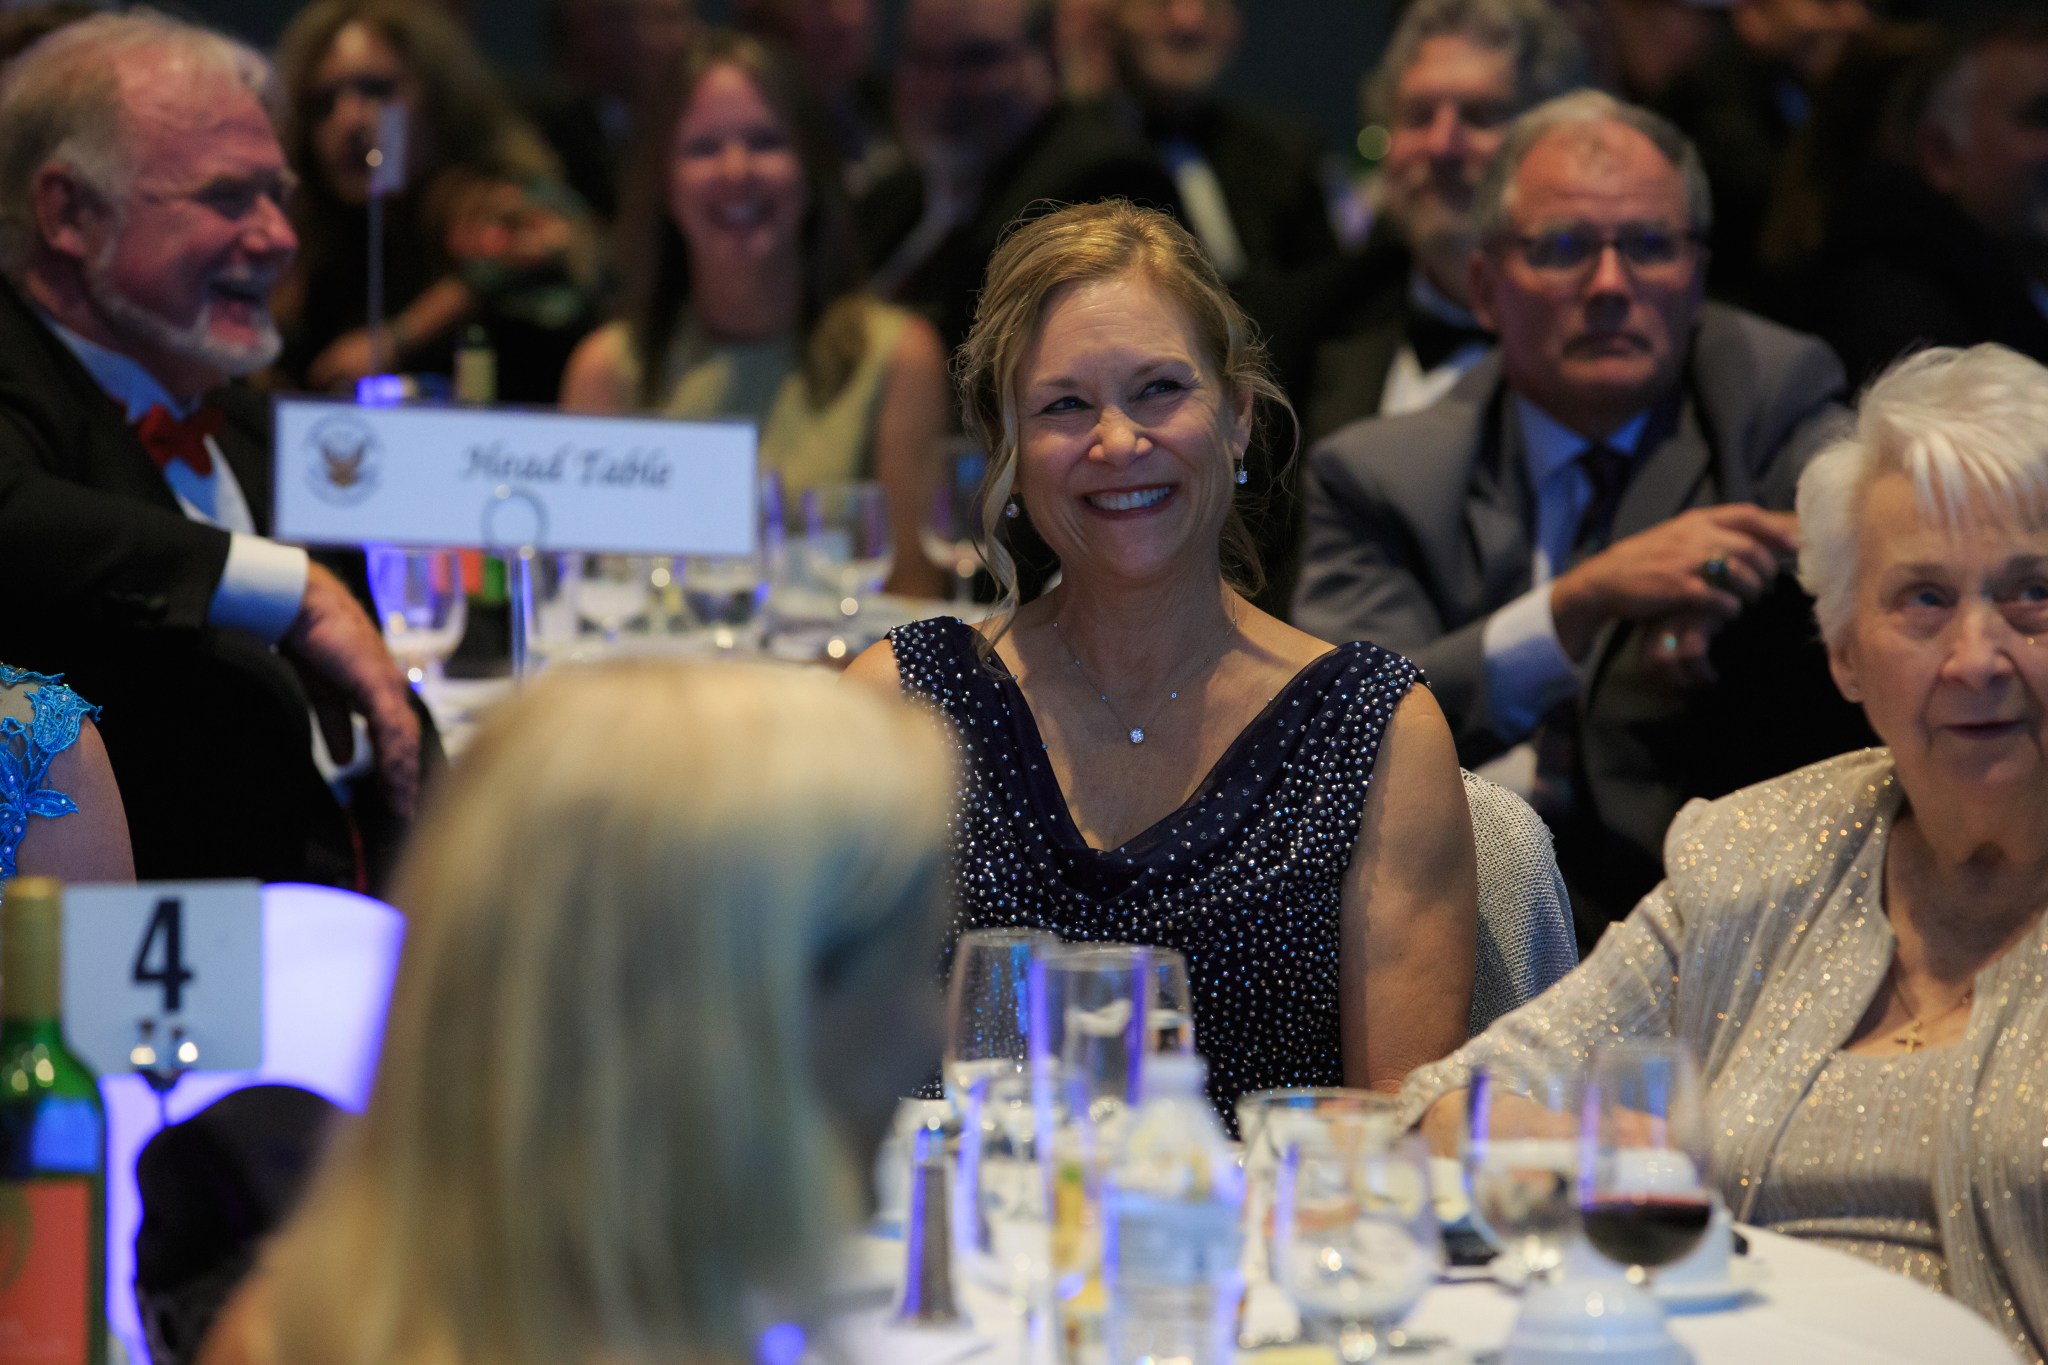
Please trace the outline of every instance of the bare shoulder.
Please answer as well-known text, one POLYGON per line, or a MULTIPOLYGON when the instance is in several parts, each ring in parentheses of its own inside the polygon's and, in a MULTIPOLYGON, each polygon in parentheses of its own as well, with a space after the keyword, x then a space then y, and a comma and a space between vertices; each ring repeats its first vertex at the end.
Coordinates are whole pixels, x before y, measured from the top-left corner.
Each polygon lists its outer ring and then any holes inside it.
POLYGON ((900 698, 902 686, 900 670, 892 642, 885 638, 860 653, 846 669, 843 676, 849 681, 869 688, 893 698, 900 698))
POLYGON ((633 391, 639 372, 632 348, 630 333, 624 322, 613 322, 598 328, 579 341, 566 366, 560 388, 560 407, 566 411, 594 413, 623 412, 633 407, 633 391))
POLYGON ((78 808, 71 814, 31 821, 17 851, 18 867, 23 874, 47 874, 72 882, 125 882, 135 880, 132 850, 122 797, 98 730, 91 720, 82 721, 77 740, 52 759, 48 779, 50 787, 69 796, 78 808))
POLYGON ((890 367, 897 371, 944 371, 946 360, 944 345, 935 327, 922 316, 906 311, 900 333, 890 357, 890 367))

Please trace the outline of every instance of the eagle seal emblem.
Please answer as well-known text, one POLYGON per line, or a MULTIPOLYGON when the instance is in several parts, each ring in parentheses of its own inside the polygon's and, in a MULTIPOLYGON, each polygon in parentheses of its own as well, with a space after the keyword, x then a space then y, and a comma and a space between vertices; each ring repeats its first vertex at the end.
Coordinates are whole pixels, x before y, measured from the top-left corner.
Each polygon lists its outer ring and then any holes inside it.
POLYGON ((306 468, 311 490, 322 500, 336 506, 351 506, 361 503, 376 490, 381 470, 381 445, 373 429, 354 414, 341 412, 323 418, 309 430, 306 441, 311 458, 306 468))

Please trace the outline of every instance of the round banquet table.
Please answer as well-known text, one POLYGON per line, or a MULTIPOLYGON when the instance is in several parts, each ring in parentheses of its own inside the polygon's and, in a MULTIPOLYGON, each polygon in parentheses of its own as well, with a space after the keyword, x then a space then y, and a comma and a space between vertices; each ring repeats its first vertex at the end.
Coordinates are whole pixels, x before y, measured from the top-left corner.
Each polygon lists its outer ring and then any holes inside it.
MULTIPOLYGON (((2016 1355, 1992 1326, 1962 1304, 1854 1257, 1758 1229, 1745 1228, 1757 1284, 1745 1301, 1720 1311, 1672 1313, 1670 1328, 1698 1365, 1973 1365, 2012 1365, 2016 1355)), ((870 1305, 839 1318, 833 1336, 851 1365, 1023 1365, 1025 1354, 1006 1308, 969 1287, 956 1286, 963 1309, 975 1321, 957 1328, 912 1330, 893 1325, 889 1308, 870 1305)), ((1496 1362, 1520 1305, 1520 1296, 1485 1279, 1464 1279, 1434 1286, 1402 1325, 1412 1339, 1443 1339, 1450 1348, 1395 1358, 1425 1365, 1496 1362)), ((873 1295, 878 1279, 901 1267, 902 1242, 863 1238, 854 1275, 873 1295)), ((1242 1353, 1238 1365, 1303 1365, 1334 1360, 1328 1353, 1296 1347, 1242 1353)))

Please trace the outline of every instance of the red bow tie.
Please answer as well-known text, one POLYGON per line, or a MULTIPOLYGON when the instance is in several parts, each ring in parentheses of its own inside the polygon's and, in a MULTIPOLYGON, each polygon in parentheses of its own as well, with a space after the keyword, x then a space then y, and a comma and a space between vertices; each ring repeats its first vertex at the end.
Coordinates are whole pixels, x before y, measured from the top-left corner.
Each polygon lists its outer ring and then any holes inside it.
POLYGON ((213 460, 205 439, 216 434, 222 426, 222 415, 218 409, 201 406, 188 418, 176 418, 162 405, 150 407, 137 424, 136 433, 145 449, 160 469, 167 468, 171 461, 180 459, 202 478, 213 474, 213 460))

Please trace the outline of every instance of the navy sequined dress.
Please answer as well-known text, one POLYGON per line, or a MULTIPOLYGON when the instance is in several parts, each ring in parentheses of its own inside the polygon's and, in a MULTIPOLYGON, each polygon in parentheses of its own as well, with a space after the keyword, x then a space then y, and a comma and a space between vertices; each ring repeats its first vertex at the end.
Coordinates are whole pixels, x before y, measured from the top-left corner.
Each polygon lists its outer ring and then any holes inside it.
POLYGON ((980 663, 971 626, 943 617, 889 632, 905 693, 938 706, 961 736, 965 757, 953 832, 958 906, 953 933, 977 927, 1024 926, 1047 929, 1066 939, 1145 942, 1179 949, 1189 960, 1197 1047, 1210 1061, 1212 1094, 1227 1115, 1238 1094, 1267 1087, 1341 1084, 1339 977, 1340 901, 1382 737, 1395 707, 1421 674, 1407 659, 1366 643, 1341 645, 1303 668, 1233 742, 1185 804, 1120 847, 1102 851, 1087 845, 1073 821, 1026 700, 1013 679, 980 663))

